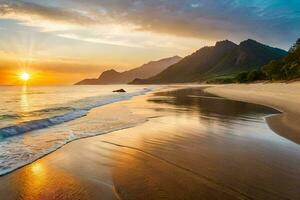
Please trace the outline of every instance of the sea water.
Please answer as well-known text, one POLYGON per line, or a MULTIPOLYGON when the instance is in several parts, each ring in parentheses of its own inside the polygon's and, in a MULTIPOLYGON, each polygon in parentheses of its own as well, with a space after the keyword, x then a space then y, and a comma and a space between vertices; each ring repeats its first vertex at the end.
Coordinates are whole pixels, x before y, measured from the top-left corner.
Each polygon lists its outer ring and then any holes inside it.
POLYGON ((100 134, 128 127, 140 120, 132 116, 122 116, 122 114, 98 116, 92 119, 83 119, 92 109, 116 102, 130 99, 134 96, 142 95, 153 89, 153 87, 149 87, 125 85, 107 85, 103 86, 53 86, 49 87, 35 86, 0 86, 0 175, 4 174, 33 161, 73 140, 81 138, 100 134), (125 89, 127 93, 115 93, 111 91, 122 88, 125 89))

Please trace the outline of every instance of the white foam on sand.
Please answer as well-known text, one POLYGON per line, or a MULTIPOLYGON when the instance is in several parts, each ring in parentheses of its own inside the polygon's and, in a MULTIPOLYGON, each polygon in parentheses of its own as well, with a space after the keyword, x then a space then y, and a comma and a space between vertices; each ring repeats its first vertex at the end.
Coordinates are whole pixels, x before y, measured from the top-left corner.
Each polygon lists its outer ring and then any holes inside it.
POLYGON ((90 111, 101 106, 130 99, 135 96, 143 95, 152 90, 154 88, 145 88, 136 92, 112 95, 87 105, 86 107, 72 111, 63 115, 54 117, 47 119, 37 120, 24 123, 14 126, 0 129, 0 133, 1 137, 0 142, 0 175, 6 174, 32 162, 54 151, 72 141, 82 138, 89 137, 127 128, 132 127, 147 120, 145 117, 137 116, 125 109, 113 110, 108 110, 95 114, 90 113, 90 111), (26 138, 26 142, 24 142, 24 138, 26 138))

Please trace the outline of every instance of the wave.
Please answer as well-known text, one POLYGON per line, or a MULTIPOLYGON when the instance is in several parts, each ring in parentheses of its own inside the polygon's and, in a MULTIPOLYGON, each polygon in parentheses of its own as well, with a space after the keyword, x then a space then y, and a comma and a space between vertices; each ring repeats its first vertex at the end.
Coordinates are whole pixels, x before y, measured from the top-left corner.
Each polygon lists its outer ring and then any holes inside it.
MULTIPOLYGON (((67 144, 71 142, 76 140, 85 138, 104 134, 115 131, 122 130, 128 128, 133 127, 140 123, 145 122, 147 119, 142 118, 133 122, 118 125, 118 126, 110 128, 106 130, 99 131, 97 132, 98 133, 88 134, 84 136, 78 136, 72 133, 64 139, 54 145, 42 150, 40 150, 37 152, 26 152, 28 151, 27 147, 25 150, 21 148, 18 149, 17 152, 13 151, 11 151, 12 155, 4 155, 2 158, 0 155, 0 177, 9 173, 24 166, 34 162, 35 161, 53 152, 67 144)), ((13 137, 9 139, 15 139, 17 140, 12 140, 17 143, 18 143, 18 138, 17 137, 13 137)), ((3 146, 12 146, 9 144, 5 145, 3 146)), ((6 147, 3 148, 6 149, 6 147)))
POLYGON ((45 128, 63 123, 85 116, 86 116, 91 109, 116 102, 127 100, 135 96, 142 95, 152 90, 151 88, 144 88, 143 90, 135 92, 115 95, 111 95, 89 104, 82 108, 77 108, 77 109, 69 107, 50 108, 39 111, 34 112, 50 112, 56 110, 66 109, 71 111, 64 114, 48 118, 29 121, 27 122, 23 122, 17 125, 10 126, 2 128, 0 128, 0 138, 6 138, 14 136, 23 134, 28 132, 45 128))

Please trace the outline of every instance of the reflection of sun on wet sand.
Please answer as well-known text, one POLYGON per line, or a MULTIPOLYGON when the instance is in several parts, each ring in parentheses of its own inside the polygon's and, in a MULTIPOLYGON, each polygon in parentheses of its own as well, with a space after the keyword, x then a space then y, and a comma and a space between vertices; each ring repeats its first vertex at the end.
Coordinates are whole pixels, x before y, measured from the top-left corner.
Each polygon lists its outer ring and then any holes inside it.
POLYGON ((115 196, 113 192, 113 186, 107 173, 107 166, 102 166, 101 162, 105 162, 105 159, 96 152, 97 146, 100 142, 93 143, 89 141, 88 143, 79 141, 72 143, 71 149, 68 148, 68 145, 54 153, 49 155, 42 159, 24 167, 17 171, 2 177, 1 178, 0 193, 1 199, 12 199, 35 200, 39 199, 48 200, 58 199, 63 200, 78 199, 82 200, 95 199, 115 199, 115 196), (102 160, 97 160, 100 156, 102 160))
POLYGON ((25 200, 44 199, 64 199, 64 196, 68 196, 67 193, 70 193, 79 197, 83 197, 87 195, 83 193, 77 188, 82 188, 79 182, 75 178, 71 176, 66 173, 56 170, 50 169, 52 168, 42 163, 44 162, 36 162, 24 169, 20 176, 21 181, 17 181, 17 188, 21 188, 24 190, 20 192, 21 198, 25 200), (64 180, 61 182, 56 180, 64 180))
MULTIPOLYGON (((6 189, 12 190, 4 196, 1 195, 1 199, 22 199, 27 200, 46 199, 69 199, 68 197, 69 195, 76 196, 81 199, 87 199, 87 194, 82 189, 83 187, 76 177, 74 177, 63 171, 53 168, 47 164, 44 164, 44 161, 38 161, 25 167, 21 170, 17 171, 13 177, 8 176, 6 179, 7 183, 10 187, 6 188, 6 189)), ((1 193, 2 193, 4 189, 2 185, 1 189, 1 193)))
POLYGON ((123 108, 129 109, 135 115, 141 115, 150 117, 148 121, 132 128, 117 131, 107 134, 75 141, 36 162, 0 178, 0 195, 4 200, 17 199, 144 199, 244 199, 299 199, 300 175, 300 146, 276 134, 269 129, 263 117, 278 112, 273 109, 262 106, 234 101, 209 95, 194 87, 193 89, 178 90, 170 92, 166 91, 135 98, 129 101, 109 105, 92 111, 87 118, 105 114, 105 110, 115 112, 123 108))

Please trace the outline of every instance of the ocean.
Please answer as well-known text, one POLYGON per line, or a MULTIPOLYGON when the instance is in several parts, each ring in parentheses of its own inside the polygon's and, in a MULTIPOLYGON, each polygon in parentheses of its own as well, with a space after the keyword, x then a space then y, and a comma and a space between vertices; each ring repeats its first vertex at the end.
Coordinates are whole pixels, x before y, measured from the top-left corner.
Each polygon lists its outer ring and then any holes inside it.
POLYGON ((121 113, 117 113, 108 118, 107 115, 98 116, 92 120, 85 120, 83 119, 92 109, 116 102, 127 100, 135 96, 141 95, 145 94, 153 89, 153 87, 135 86, 127 85, 107 85, 103 86, 51 86, 47 87, 41 86, 0 86, 0 175, 5 174, 15 169, 25 165, 53 151, 71 141, 77 139, 96 135, 128 127, 143 120, 137 117, 128 116, 121 113), (121 88, 125 89, 127 93, 113 93, 112 91, 121 88))

